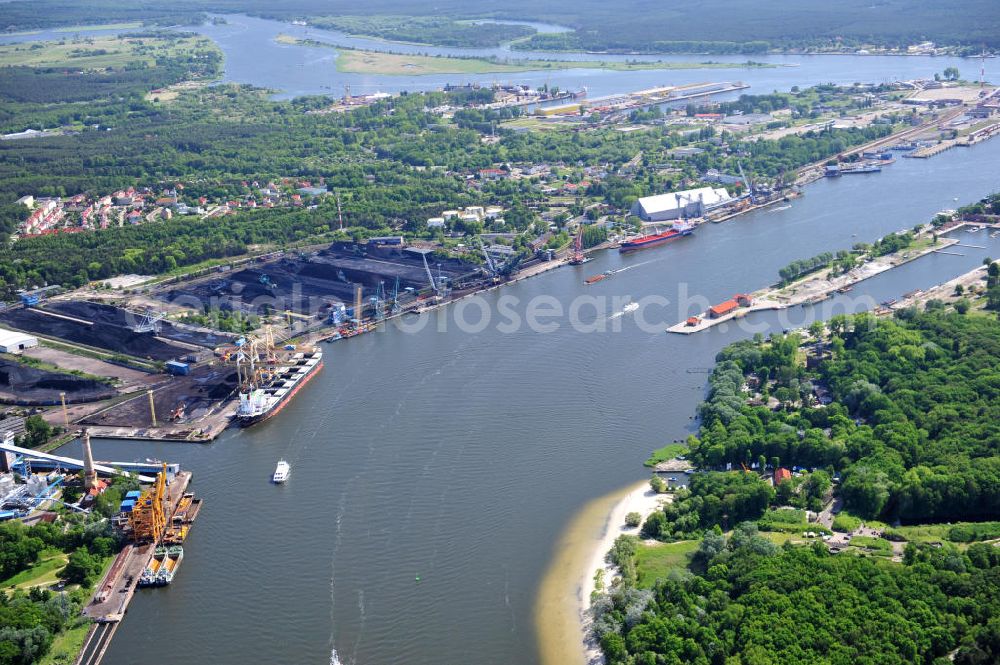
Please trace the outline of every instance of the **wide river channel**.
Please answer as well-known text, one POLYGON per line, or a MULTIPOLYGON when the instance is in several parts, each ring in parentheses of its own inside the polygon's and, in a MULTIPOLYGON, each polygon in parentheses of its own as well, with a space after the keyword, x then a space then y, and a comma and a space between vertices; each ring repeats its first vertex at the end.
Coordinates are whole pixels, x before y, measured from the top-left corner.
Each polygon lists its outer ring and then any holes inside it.
MULTIPOLYGON (((934 254, 863 283, 820 308, 748 316, 743 323, 689 336, 665 335, 663 327, 737 292, 753 290, 776 281, 778 269, 791 261, 877 238, 999 189, 1000 140, 922 160, 901 159, 878 174, 819 181, 786 208, 754 212, 725 223, 699 227, 691 239, 628 256, 608 251, 580 268, 564 267, 441 310, 441 314, 324 347, 326 367, 277 418, 248 430, 230 430, 211 445, 96 441, 96 457, 123 461, 153 457, 178 462, 195 473, 193 487, 207 502, 186 544, 184 564, 171 587, 139 592, 104 661, 109 665, 180 662, 243 665, 247 663, 325 663, 457 665, 467 663, 530 665, 539 662, 535 606, 537 591, 562 533, 581 505, 645 477, 641 462, 653 448, 688 435, 716 352, 727 343, 753 335, 807 324, 815 314, 854 310, 950 279, 1000 253, 1000 239, 960 232, 962 256, 934 254), (282 487, 268 482, 280 456, 291 462, 291 480, 282 487), (630 269, 592 286, 583 286, 585 276, 631 265, 630 269), (643 302, 642 311, 620 317, 616 296, 643 302), (704 298, 685 310, 685 297, 704 298)), ((552 81, 613 93, 685 80, 745 79, 759 92, 827 81, 870 81, 927 76, 953 63, 970 73, 979 63, 954 59, 846 57, 784 58, 800 67, 722 72, 552 73, 552 81)), ((342 84, 331 63, 298 66, 295 62, 326 57, 321 50, 273 45, 272 36, 293 26, 233 16, 227 25, 203 27, 227 52, 227 78, 285 89, 296 94, 342 84)), ((442 82, 419 78, 371 80, 370 89, 422 89, 442 82)), ((576 590, 565 588, 566 603, 573 604, 576 590)))

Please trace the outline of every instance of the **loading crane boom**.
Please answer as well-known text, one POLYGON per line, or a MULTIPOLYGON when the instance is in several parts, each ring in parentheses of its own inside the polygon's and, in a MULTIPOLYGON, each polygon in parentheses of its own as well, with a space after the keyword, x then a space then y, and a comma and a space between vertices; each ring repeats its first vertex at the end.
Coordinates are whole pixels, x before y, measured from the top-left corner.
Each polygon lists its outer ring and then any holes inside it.
POLYGON ((574 240, 574 253, 569 263, 572 265, 580 265, 587 261, 583 251, 583 239, 584 225, 580 222, 578 232, 574 240))
POLYGON ((435 295, 439 295, 438 290, 438 286, 431 271, 428 263, 426 257, 426 253, 421 253, 422 258, 424 267, 429 280, 430 286, 435 295))
POLYGON ((498 276, 498 269, 491 256, 487 250, 480 236, 475 236, 478 245, 483 254, 486 264, 487 271, 490 277, 495 278, 498 276))

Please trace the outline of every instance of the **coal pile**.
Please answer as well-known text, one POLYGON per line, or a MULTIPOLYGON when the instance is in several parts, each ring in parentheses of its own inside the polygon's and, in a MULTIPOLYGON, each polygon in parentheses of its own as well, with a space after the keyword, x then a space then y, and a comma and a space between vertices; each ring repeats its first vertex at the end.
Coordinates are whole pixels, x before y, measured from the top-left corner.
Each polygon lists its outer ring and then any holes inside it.
POLYGON ((89 324, 73 321, 29 308, 17 308, 0 314, 0 320, 12 327, 22 330, 135 357, 159 361, 177 358, 185 354, 186 350, 157 339, 153 333, 137 333, 126 327, 100 322, 89 324))
POLYGON ((65 393, 67 403, 78 403, 95 401, 112 397, 116 392, 113 387, 104 382, 59 372, 55 372, 24 365, 14 361, 0 358, 0 402, 23 405, 52 405, 61 403, 60 393, 65 393))
MULTIPOLYGON (((68 316, 114 326, 130 329, 142 322, 142 315, 114 306, 87 301, 53 301, 45 304, 44 309, 68 316)), ((180 328, 167 321, 159 321, 157 336, 199 346, 211 348, 230 343, 236 338, 232 335, 180 328)))
POLYGON ((298 313, 316 313, 331 301, 350 302, 353 298, 351 284, 331 279, 313 279, 300 276, 298 270, 303 262, 284 260, 278 262, 225 274, 214 279, 172 288, 157 297, 167 302, 191 307, 247 312, 259 315, 288 310, 298 313))
MULTIPOLYGON (((246 268, 195 284, 174 287, 160 296, 165 301, 222 309, 229 309, 262 314, 290 310, 294 312, 315 314, 332 302, 353 303, 355 284, 363 285, 363 298, 372 296, 381 283, 387 294, 399 283, 400 291, 409 287, 419 291, 431 286, 420 254, 400 247, 378 247, 368 248, 348 243, 336 243, 311 257, 290 258, 246 268)), ((477 265, 453 259, 441 260, 435 258, 427 260, 435 279, 440 275, 454 281, 479 271, 477 265)))
MULTIPOLYGON (((202 416, 235 392, 238 384, 237 372, 231 365, 217 366, 202 366, 193 368, 189 375, 173 377, 163 386, 156 388, 153 394, 158 425, 180 422, 189 422, 202 416)), ((109 409, 87 417, 81 422, 86 425, 124 427, 151 427, 152 421, 147 395, 144 393, 133 399, 120 403, 109 409)))

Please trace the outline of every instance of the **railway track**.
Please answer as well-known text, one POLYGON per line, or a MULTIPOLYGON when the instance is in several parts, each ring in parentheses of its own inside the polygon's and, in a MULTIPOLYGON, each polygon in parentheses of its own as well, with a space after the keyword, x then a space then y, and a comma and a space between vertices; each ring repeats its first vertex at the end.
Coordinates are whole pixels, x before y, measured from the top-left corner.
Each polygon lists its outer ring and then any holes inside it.
POLYGON ((102 660, 118 627, 118 622, 103 622, 94 624, 88 633, 81 651, 73 665, 98 665, 102 660))

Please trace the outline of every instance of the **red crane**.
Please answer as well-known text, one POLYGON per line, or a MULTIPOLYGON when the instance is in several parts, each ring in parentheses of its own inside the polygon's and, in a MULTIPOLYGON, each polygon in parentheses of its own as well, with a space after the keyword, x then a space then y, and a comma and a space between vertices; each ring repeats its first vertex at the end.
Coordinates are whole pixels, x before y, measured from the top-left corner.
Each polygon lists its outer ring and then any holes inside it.
POLYGON ((579 230, 574 242, 574 253, 569 263, 572 265, 580 265, 586 262, 586 258, 583 252, 583 226, 582 222, 579 226, 579 230))

